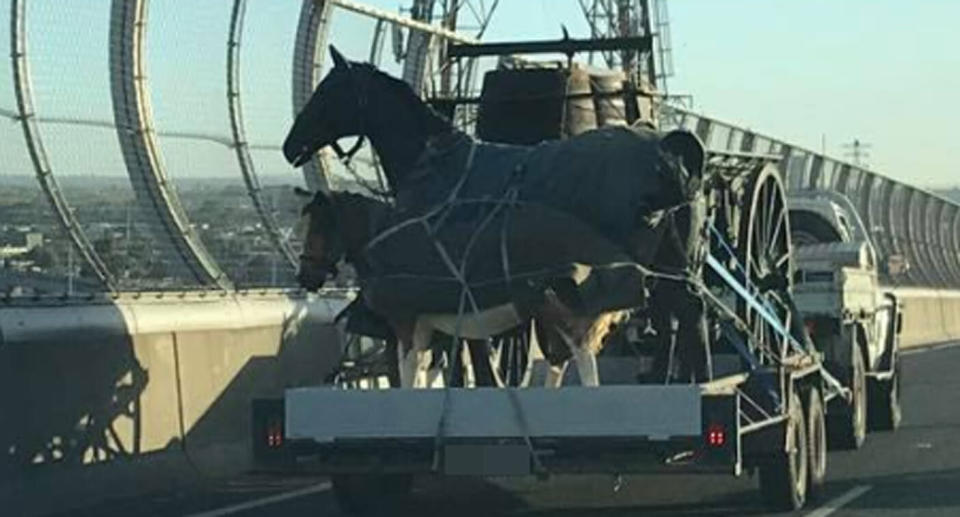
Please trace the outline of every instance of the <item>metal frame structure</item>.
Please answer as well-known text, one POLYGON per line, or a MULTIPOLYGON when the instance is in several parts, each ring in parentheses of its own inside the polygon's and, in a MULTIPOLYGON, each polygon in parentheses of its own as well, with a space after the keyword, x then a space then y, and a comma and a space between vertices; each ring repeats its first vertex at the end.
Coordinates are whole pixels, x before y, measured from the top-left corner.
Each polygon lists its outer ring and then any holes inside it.
MULTIPOLYGON (((326 43, 332 9, 331 3, 327 0, 303 0, 295 37, 292 73, 292 106, 294 117, 309 100, 318 81, 325 54, 322 47, 326 43)), ((329 181, 327 177, 327 168, 324 153, 318 153, 313 160, 302 166, 306 187, 315 191, 329 191, 329 181)))
POLYGON ((154 132, 145 69, 144 47, 147 23, 147 0, 113 0, 111 8, 110 53, 111 87, 117 132, 127 169, 136 194, 142 198, 141 203, 153 207, 153 215, 172 243, 182 264, 195 277, 199 284, 227 290, 233 288, 233 284, 203 245, 191 226, 177 194, 164 171, 154 132))
POLYGON ((25 143, 35 170, 37 178, 55 213, 58 220, 76 248, 84 258, 95 274, 108 290, 115 291, 117 287, 113 274, 109 270, 92 245, 69 206, 54 176, 43 144, 34 109, 31 80, 27 56, 27 37, 26 0, 11 0, 11 52, 14 89, 17 105, 17 117, 20 121, 24 134, 25 143))
POLYGON ((227 95, 233 141, 233 145, 248 193, 267 233, 276 247, 285 258, 291 267, 296 268, 298 264, 298 259, 289 242, 283 235, 271 209, 263 198, 261 186, 249 151, 243 117, 240 87, 240 59, 241 37, 243 29, 247 2, 243 0, 235 0, 232 8, 230 28, 227 47, 227 71, 226 75, 227 95))

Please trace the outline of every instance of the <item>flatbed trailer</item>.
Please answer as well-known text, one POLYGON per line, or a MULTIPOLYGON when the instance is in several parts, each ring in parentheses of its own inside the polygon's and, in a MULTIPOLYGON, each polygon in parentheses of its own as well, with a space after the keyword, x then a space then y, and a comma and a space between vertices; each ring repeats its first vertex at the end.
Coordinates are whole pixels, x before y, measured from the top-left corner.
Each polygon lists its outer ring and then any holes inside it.
MULTIPOLYGON (((779 448, 787 415, 766 409, 757 399, 769 398, 760 374, 738 374, 699 385, 621 385, 590 388, 521 388, 345 390, 329 387, 289 389, 283 401, 260 400, 257 404, 262 423, 272 416, 277 434, 284 453, 270 455, 269 446, 260 449, 258 456, 264 466, 313 474, 397 473, 490 476, 520 476, 569 473, 709 472, 739 475, 779 448)), ((819 367, 815 363, 792 371, 793 383, 814 382, 819 367)), ((778 373, 766 372, 769 381, 778 373)))
POLYGON ((408 485, 415 476, 545 477, 562 474, 721 474, 738 476, 759 469, 763 497, 773 509, 791 509, 801 504, 811 479, 821 483, 825 472, 825 437, 823 429, 823 371, 817 361, 802 361, 790 366, 732 375, 703 384, 643 385, 549 388, 345 389, 331 386, 290 389, 282 400, 259 400, 254 403, 255 458, 260 469, 286 475, 331 475, 337 496, 343 508, 361 514, 393 507, 406 493, 395 488, 408 485), (821 444, 815 452, 824 458, 810 463, 807 432, 821 433, 821 444), (821 426, 820 432, 808 425, 811 400, 821 400, 813 416, 821 426), (785 375, 789 392, 781 400, 775 387, 785 375))
MULTIPOLYGON (((825 483, 827 463, 826 413, 829 401, 841 406, 849 402, 852 392, 824 368, 823 359, 810 340, 791 297, 793 272, 787 200, 777 156, 723 152, 706 152, 704 186, 709 223, 704 230, 709 241, 703 278, 689 279, 705 300, 713 351, 736 358, 736 370, 703 384, 569 386, 553 389, 505 385, 483 388, 400 389, 382 363, 346 364, 334 385, 288 389, 283 399, 253 401, 253 453, 260 468, 287 474, 330 474, 334 492, 344 511, 382 514, 408 493, 414 476, 546 476, 563 473, 697 473, 737 475, 757 471, 763 500, 771 510, 796 510, 825 483)), ((529 336, 509 342, 509 346, 531 346, 529 336)), ((489 127, 507 127, 511 121, 502 119, 489 127)), ((574 42, 564 41, 564 49, 572 55, 574 42)), ((529 358, 529 353, 511 353, 503 356, 529 358)), ((485 50, 471 47, 471 56, 485 50)))

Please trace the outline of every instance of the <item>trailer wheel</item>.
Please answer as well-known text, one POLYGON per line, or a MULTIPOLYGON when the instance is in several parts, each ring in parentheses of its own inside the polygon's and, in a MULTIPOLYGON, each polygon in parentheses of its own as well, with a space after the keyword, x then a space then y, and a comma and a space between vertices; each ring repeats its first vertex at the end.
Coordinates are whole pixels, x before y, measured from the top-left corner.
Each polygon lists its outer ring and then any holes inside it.
POLYGON ((777 511, 792 511, 801 508, 805 503, 807 494, 809 459, 807 432, 802 404, 798 395, 792 394, 789 403, 789 414, 786 424, 786 437, 785 450, 780 451, 759 466, 759 482, 761 494, 765 504, 769 509, 777 511))
POLYGON ((808 493, 811 499, 818 497, 825 483, 827 468, 827 441, 825 416, 823 400, 819 389, 813 387, 806 394, 805 414, 809 459, 808 493))
POLYGON ((895 367, 893 376, 887 380, 871 382, 869 388, 869 403, 868 414, 871 428, 875 430, 890 431, 895 430, 899 427, 902 417, 900 401, 900 369, 899 364, 895 367))
POLYGON ((412 487, 412 476, 403 474, 371 475, 342 474, 332 476, 331 481, 334 496, 341 510, 348 515, 374 515, 393 514, 403 507, 409 497, 412 487))
POLYGON ((859 349, 855 348, 852 354, 852 365, 846 380, 852 392, 852 401, 850 407, 845 411, 839 411, 833 414, 828 423, 829 439, 831 446, 836 446, 842 449, 859 449, 865 441, 867 429, 867 389, 863 359, 859 349))

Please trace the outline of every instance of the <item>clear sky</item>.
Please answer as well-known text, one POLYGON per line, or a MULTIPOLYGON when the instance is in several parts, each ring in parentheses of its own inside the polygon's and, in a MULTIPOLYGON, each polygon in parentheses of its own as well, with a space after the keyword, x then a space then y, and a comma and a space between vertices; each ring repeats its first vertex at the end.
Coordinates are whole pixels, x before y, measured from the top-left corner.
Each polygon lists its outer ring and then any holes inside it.
MULTIPOLYGON (((676 76, 669 82, 671 92, 693 94, 696 110, 819 151, 824 135, 828 154, 843 158, 842 144, 857 138, 872 145, 869 162, 873 169, 904 181, 924 185, 954 185, 960 183, 960 167, 956 162, 960 129, 960 32, 960 0, 668 0, 676 76)), ((561 0, 504 0, 492 36, 520 35, 530 31, 556 35, 563 17, 578 18, 574 1, 561 0)), ((582 25, 567 23, 572 29, 582 25)))
MULTIPOLYGON (((869 163, 877 171, 914 184, 934 186, 959 184, 954 154, 960 108, 953 95, 960 90, 960 37, 955 28, 960 19, 960 0, 668 0, 676 75, 670 82, 670 92, 692 94, 697 111, 818 150, 824 137, 828 154, 843 157, 842 144, 857 138, 872 145, 869 163)), ((228 135, 224 85, 226 36, 231 1, 152 0, 148 38, 148 71, 158 128, 228 135)), ((39 113, 111 119, 107 62, 108 0, 33 0, 29 4, 30 46, 39 113)), ((278 143, 291 120, 289 84, 290 59, 300 0, 250 0, 243 50, 245 113, 252 142, 278 143)), ((577 36, 587 30, 576 0, 501 0, 487 39, 556 38, 563 23, 577 36)), ((93 129, 44 129, 56 174, 122 174, 114 135, 93 129)), ((237 171, 232 152, 221 146, 163 139, 160 144, 172 175, 209 175, 222 170, 237 171)), ((373 24, 356 15, 340 12, 335 15, 332 37, 352 58, 365 59, 373 24)), ((0 173, 28 172, 19 129, 0 118, 0 173)), ((254 156, 261 174, 291 174, 277 153, 262 151, 254 156)), ((0 63, 0 110, 14 108, 8 60, 0 63)), ((9 1, 0 0, 0 55, 8 56, 9 1)), ((369 3, 395 11, 410 0, 365 0, 369 3)))

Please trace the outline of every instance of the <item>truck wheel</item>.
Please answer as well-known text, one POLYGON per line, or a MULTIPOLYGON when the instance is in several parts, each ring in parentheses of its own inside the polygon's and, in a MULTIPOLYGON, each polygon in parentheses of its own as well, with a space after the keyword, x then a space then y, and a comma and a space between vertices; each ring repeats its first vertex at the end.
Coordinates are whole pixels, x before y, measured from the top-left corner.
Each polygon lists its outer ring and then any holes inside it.
POLYGON ((396 513, 405 505, 412 488, 412 476, 400 474, 382 475, 366 475, 344 474, 332 476, 331 481, 334 496, 341 510, 347 515, 379 515, 396 513))
POLYGON ((819 496, 825 482, 827 469, 827 441, 825 415, 823 401, 819 390, 814 386, 806 395, 805 405, 806 427, 809 458, 809 464, 808 493, 811 499, 819 496))
POLYGON ((900 424, 902 416, 900 401, 900 369, 899 364, 895 368, 893 376, 887 380, 871 382, 869 398, 869 416, 871 429, 886 431, 896 430, 900 424))
POLYGON ((765 504, 772 511, 791 511, 799 509, 804 505, 807 493, 809 458, 807 432, 802 404, 798 395, 792 394, 789 404, 789 416, 786 422, 786 439, 785 450, 779 451, 759 466, 759 482, 761 494, 765 504))
POLYGON ((858 348, 855 348, 852 355, 852 365, 846 382, 852 393, 852 401, 849 407, 844 411, 836 411, 828 422, 829 441, 830 445, 845 449, 859 449, 865 441, 867 428, 867 389, 863 359, 858 348))

